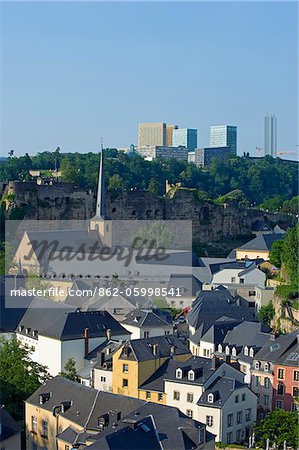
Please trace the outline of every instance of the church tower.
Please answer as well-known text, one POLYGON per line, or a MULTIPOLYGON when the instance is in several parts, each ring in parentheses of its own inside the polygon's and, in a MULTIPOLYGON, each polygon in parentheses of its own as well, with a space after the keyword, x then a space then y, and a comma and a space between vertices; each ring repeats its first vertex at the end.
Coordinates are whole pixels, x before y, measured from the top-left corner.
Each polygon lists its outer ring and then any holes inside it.
POLYGON ((97 197, 96 206, 96 212, 95 216, 90 219, 89 230, 97 230, 102 241, 105 246, 112 247, 112 223, 111 219, 107 217, 106 213, 105 198, 105 191, 104 168, 104 151, 102 147, 100 155, 100 161, 98 183, 97 197))

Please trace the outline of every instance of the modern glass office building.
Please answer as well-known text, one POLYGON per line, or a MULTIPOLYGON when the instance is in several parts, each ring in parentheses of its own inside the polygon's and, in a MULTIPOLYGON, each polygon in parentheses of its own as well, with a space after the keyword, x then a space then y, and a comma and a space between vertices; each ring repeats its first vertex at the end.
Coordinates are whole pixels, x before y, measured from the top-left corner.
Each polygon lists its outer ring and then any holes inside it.
POLYGON ((274 113, 268 113, 265 115, 264 122, 264 149, 265 155, 270 155, 275 158, 277 155, 277 119, 274 113))
POLYGON ((197 129, 182 128, 178 129, 174 129, 172 132, 172 145, 173 147, 177 147, 181 146, 185 147, 189 150, 187 151, 192 151, 196 149, 197 147, 197 129))
POLYGON ((217 126, 210 126, 210 147, 229 147, 231 152, 235 155, 237 155, 237 126, 219 125, 217 126))

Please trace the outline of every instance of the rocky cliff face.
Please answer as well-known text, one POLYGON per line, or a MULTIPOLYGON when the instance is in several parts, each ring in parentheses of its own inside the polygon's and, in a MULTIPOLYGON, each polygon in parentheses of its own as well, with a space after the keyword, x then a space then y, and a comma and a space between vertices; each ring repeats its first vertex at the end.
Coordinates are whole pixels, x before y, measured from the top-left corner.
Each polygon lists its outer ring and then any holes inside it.
MULTIPOLYGON (((250 235, 255 221, 264 219, 264 214, 261 210, 246 209, 235 204, 219 205, 197 200, 192 191, 184 190, 178 190, 173 197, 167 196, 162 198, 148 192, 132 191, 125 191, 118 195, 107 193, 107 199, 106 203, 107 215, 116 220, 151 220, 155 219, 172 220, 192 220, 193 238, 206 243, 215 243, 231 239, 231 240, 250 235)), ((29 182, 9 182, 5 189, 5 195, 10 199, 6 204, 8 212, 16 207, 26 207, 26 219, 43 220, 81 220, 88 219, 94 215, 96 199, 95 192, 78 190, 72 184, 58 183, 51 186, 39 185, 29 182)), ((290 216, 267 214, 268 220, 275 222, 293 222, 290 216)))

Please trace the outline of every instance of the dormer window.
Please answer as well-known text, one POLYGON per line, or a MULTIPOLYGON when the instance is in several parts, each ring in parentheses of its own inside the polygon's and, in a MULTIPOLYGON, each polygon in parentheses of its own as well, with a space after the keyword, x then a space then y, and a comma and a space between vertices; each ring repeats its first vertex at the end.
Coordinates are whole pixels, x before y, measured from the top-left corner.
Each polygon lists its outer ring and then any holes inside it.
POLYGON ((29 334, 31 330, 31 328, 26 328, 26 334, 29 334))
POLYGON ((260 369, 260 365, 259 361, 256 361, 255 364, 255 369, 258 370, 260 369))
POLYGON ((248 356, 248 348, 246 345, 244 348, 244 355, 247 356, 248 356))
POLYGON ((191 369, 188 373, 188 379, 192 381, 194 381, 195 375, 194 371, 192 370, 191 369))
POLYGON ((254 349, 252 348, 250 348, 250 352, 249 353, 250 357, 253 357, 254 355, 254 349))
POLYGON ((223 349, 222 350, 222 346, 220 343, 218 346, 218 352, 222 353, 223 349))
POLYGON ((36 338, 37 337, 38 331, 37 330, 33 330, 32 335, 32 336, 36 338))
POLYGON ((209 403, 213 403, 214 401, 214 394, 213 393, 209 393, 207 398, 209 403))
POLYGON ((178 368, 177 370, 176 368, 176 378, 181 379, 182 379, 182 369, 178 368))
POLYGON ((23 326, 19 326, 18 329, 19 332, 22 332, 24 327, 23 326))
POLYGON ((236 349, 235 346, 232 350, 232 356, 236 357, 236 349))
POLYGON ((225 351, 226 355, 229 355, 230 354, 230 350, 229 346, 226 346, 225 351))
POLYGON ((269 372, 269 363, 265 363, 265 367, 264 365, 265 369, 266 370, 264 371, 269 372))

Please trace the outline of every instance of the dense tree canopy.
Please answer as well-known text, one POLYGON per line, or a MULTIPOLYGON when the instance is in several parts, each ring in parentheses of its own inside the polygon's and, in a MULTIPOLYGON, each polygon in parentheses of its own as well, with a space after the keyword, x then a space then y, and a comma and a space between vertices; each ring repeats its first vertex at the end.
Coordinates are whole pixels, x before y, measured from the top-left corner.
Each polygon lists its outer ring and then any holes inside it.
POLYGON ((0 346, 0 401, 11 414, 18 419, 22 418, 24 400, 28 398, 49 376, 47 368, 35 362, 30 359, 31 350, 27 347, 21 346, 17 339, 13 338, 14 339, 1 341, 0 346))
MULTIPOLYGON (((105 171, 107 179, 113 178, 107 185, 109 189, 148 189, 164 195, 166 179, 171 183, 182 183, 184 187, 194 188, 206 192, 210 198, 216 199, 233 191, 237 192, 252 205, 262 205, 264 209, 275 210, 281 209, 287 212, 297 212, 298 208, 298 192, 298 164, 284 161, 278 158, 274 159, 268 156, 258 161, 245 157, 236 157, 229 160, 225 163, 217 159, 213 160, 209 169, 196 167, 195 164, 174 160, 157 159, 153 161, 146 161, 138 155, 132 157, 113 149, 106 149, 106 162, 105 171)), ((62 180, 74 183, 82 188, 94 189, 96 185, 99 160, 99 154, 90 152, 85 154, 73 153, 61 153, 59 148, 52 152, 43 152, 31 157, 27 154, 21 157, 10 155, 6 162, 0 162, 0 180, 30 180, 28 169, 58 169, 62 171, 62 180)))
POLYGON ((266 448, 267 439, 269 439, 269 443, 272 448, 274 443, 277 450, 283 450, 285 441, 287 447, 298 448, 299 441, 298 412, 287 412, 281 409, 277 409, 269 414, 266 418, 260 421, 255 428, 255 433, 256 443, 263 448, 266 448))

